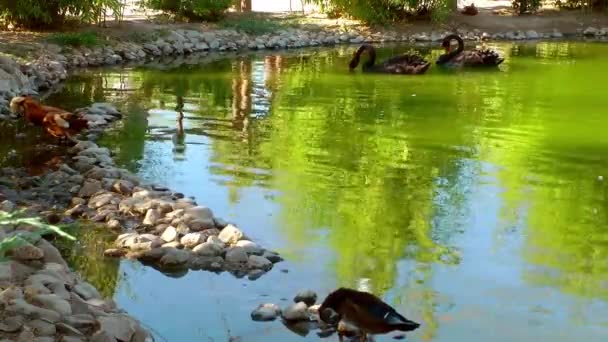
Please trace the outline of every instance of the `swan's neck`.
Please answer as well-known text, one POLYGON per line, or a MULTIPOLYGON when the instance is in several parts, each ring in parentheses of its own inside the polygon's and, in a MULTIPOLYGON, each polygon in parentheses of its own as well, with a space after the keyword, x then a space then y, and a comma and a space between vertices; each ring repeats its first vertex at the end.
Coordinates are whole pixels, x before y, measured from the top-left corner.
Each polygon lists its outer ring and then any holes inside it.
POLYGON ((369 58, 363 65, 363 68, 370 68, 374 66, 376 58, 376 52, 374 48, 372 46, 368 45, 364 49, 368 52, 369 58))
POLYGON ((446 38, 446 39, 448 43, 447 47, 446 54, 440 56, 439 63, 440 64, 446 63, 464 51, 464 43, 462 39, 458 36, 454 35, 455 36, 450 36, 446 38), (451 50, 450 44, 451 45, 452 40, 456 40, 458 44, 458 46, 456 50, 451 50))

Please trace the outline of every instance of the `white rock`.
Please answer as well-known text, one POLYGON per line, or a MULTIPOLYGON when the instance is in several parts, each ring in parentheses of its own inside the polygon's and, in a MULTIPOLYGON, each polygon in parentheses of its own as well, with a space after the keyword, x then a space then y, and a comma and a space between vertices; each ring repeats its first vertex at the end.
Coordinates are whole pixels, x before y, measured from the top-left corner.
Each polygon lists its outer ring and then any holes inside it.
POLYGON ((526 33, 526 38, 529 39, 539 39, 540 37, 540 36, 536 31, 532 30, 528 30, 526 33))
POLYGON ((161 239, 167 242, 171 242, 175 240, 178 237, 178 233, 176 228, 172 226, 170 226, 166 228, 161 236, 161 239))
POLYGON ((256 309, 252 311, 251 315, 252 321, 274 321, 281 313, 280 308, 276 304, 272 304, 266 303, 268 304, 260 304, 256 309))
POLYGON ((308 320, 309 316, 307 306, 304 302, 298 302, 300 303, 293 304, 282 310, 282 316, 285 320, 290 321, 299 321, 308 320))
POLYGON ((222 229, 219 235, 219 239, 225 243, 231 245, 235 244, 240 240, 244 239, 244 233, 236 227, 230 224, 227 225, 227 226, 222 229))
POLYGON ((151 225, 149 226, 155 225, 158 220, 159 220, 161 216, 160 212, 156 209, 149 209, 147 212, 145 217, 142 223, 145 225, 151 225))
POLYGON ((588 27, 583 31, 583 35, 588 36, 594 36, 598 34, 598 29, 594 27, 588 27))
POLYGON ((239 240, 241 241, 237 241, 236 246, 244 248, 247 253, 250 254, 262 255, 264 251, 264 249, 259 246, 255 243, 251 241, 247 240, 239 240))
POLYGON ((181 244, 182 244, 187 248, 192 248, 196 246, 205 242, 208 236, 205 234, 198 232, 192 232, 194 233, 189 233, 183 236, 180 240, 181 244))

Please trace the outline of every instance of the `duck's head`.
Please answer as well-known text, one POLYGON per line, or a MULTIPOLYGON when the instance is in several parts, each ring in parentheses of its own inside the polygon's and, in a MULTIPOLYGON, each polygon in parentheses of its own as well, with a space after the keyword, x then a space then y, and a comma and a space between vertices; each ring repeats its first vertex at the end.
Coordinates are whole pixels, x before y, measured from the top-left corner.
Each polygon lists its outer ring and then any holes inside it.
POLYGON ((14 96, 10 103, 10 110, 15 114, 22 114, 24 110, 24 106, 23 105, 24 103, 27 98, 26 96, 16 96, 15 98, 14 96))
POLYGON ((322 321, 331 325, 336 325, 341 319, 340 315, 335 311, 331 308, 325 308, 319 312, 319 316, 322 321))

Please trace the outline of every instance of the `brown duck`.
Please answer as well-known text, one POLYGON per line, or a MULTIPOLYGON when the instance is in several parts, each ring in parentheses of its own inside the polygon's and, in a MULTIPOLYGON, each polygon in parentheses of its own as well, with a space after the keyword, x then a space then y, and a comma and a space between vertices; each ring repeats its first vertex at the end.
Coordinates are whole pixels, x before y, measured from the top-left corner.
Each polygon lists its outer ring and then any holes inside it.
MULTIPOLYGON (((319 314, 322 321, 331 324, 336 324, 340 319, 357 327, 362 331, 361 341, 367 341, 367 334, 384 334, 393 331, 410 331, 418 328, 420 324, 407 319, 398 313, 394 308, 387 304, 377 297, 369 293, 346 288, 341 288, 329 294, 319 308, 319 314)), ((341 341, 343 337, 341 333, 339 336, 341 341)))
POLYGON ((441 55, 436 62, 437 65, 449 67, 495 67, 501 64, 505 60, 499 54, 492 50, 488 49, 478 49, 470 51, 464 51, 464 42, 458 35, 454 34, 445 37, 442 42, 442 47, 446 50, 445 54, 441 55), (458 47, 456 50, 452 51, 451 45, 454 40, 458 42, 458 47))
POLYGON ((349 64, 350 71, 351 70, 355 69, 359 64, 361 56, 364 52, 368 52, 369 58, 362 66, 362 70, 365 72, 369 72, 395 74, 424 74, 431 64, 422 57, 416 54, 406 54, 390 58, 380 64, 375 65, 376 59, 376 52, 374 47, 365 43, 357 50, 349 64))

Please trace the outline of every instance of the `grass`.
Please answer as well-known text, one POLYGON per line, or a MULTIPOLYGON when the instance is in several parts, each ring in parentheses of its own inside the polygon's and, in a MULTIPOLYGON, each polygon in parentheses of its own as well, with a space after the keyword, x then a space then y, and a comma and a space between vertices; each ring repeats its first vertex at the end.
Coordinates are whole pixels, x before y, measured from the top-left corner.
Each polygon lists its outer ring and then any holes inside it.
POLYGON ((95 46, 99 44, 99 39, 98 35, 94 32, 74 32, 72 33, 55 33, 50 35, 48 39, 52 42, 62 46, 80 47, 83 46, 87 47, 91 47, 95 46))

